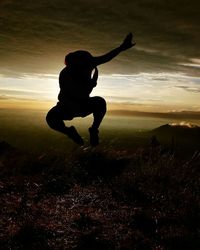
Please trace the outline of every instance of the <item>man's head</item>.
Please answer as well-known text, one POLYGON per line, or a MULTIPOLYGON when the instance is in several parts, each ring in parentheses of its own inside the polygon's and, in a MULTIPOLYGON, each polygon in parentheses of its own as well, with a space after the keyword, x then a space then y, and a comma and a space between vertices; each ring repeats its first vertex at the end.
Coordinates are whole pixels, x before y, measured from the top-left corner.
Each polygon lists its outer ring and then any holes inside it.
POLYGON ((78 51, 72 52, 66 55, 65 60, 66 67, 67 66, 74 68, 85 68, 92 67, 93 61, 93 57, 89 52, 80 50, 78 51))

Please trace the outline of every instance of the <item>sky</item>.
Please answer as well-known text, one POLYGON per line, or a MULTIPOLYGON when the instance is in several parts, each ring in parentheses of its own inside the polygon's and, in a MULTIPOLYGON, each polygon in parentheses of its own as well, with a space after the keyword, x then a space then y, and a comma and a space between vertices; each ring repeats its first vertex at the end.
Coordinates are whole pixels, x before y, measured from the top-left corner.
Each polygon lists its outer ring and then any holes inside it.
POLYGON ((21 105, 29 108, 33 106, 46 107, 56 102, 59 89, 58 84, 58 75, 64 66, 63 62, 66 54, 75 50, 88 50, 95 56, 101 55, 120 45, 127 33, 132 32, 137 45, 129 50, 122 53, 112 61, 99 67, 99 82, 92 95, 100 95, 105 97, 108 102, 121 108, 144 111, 156 112, 195 111, 200 112, 200 52, 199 48, 200 40, 200 17, 199 13, 200 5, 199 0, 125 0, 33 0, 0 0, 0 107, 17 107, 21 105))

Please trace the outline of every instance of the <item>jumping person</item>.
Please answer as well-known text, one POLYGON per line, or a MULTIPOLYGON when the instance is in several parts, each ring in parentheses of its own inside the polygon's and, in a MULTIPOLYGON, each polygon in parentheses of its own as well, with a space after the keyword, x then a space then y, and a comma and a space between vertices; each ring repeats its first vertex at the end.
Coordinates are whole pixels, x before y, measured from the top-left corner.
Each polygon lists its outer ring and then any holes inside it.
POLYGON ((96 57, 92 56, 89 52, 80 50, 67 54, 65 58, 65 63, 66 67, 60 72, 59 81, 60 91, 58 97, 58 103, 47 113, 46 120, 49 126, 53 129, 66 135, 76 143, 80 145, 84 144, 82 137, 78 133, 74 126, 69 127, 65 126, 64 120, 71 120, 76 117, 85 117, 93 113, 93 125, 89 129, 91 146, 95 146, 99 144, 99 127, 106 112, 106 101, 101 97, 96 96, 94 97, 90 97, 90 93, 97 84, 98 74, 97 66, 111 60, 123 51, 127 50, 135 45, 132 41, 132 32, 126 36, 126 37, 121 45, 104 55, 96 57))

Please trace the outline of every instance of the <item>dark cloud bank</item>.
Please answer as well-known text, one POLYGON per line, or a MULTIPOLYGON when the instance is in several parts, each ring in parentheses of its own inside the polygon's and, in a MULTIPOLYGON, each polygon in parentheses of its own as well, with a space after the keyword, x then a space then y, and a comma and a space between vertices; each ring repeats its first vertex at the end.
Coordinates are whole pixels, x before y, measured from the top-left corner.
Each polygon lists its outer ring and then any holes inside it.
POLYGON ((182 63, 190 63, 190 58, 199 58, 200 54, 199 50, 200 38, 199 30, 200 18, 199 12, 200 6, 200 2, 196 0, 178 0, 174 1, 144 0, 127 1, 111 0, 104 1, 100 0, 56 0, 52 1, 46 0, 38 0, 32 1, 28 0, 1 0, 0 5, 0 25, 1 31, 0 38, 1 74, 9 75, 12 71, 16 73, 57 73, 63 65, 63 59, 65 54, 71 50, 84 49, 91 51, 93 54, 98 55, 107 51, 119 45, 125 34, 131 31, 135 34, 137 45, 132 51, 125 52, 112 63, 106 66, 102 66, 103 73, 128 73, 170 71, 181 71, 195 75, 199 70, 179 65, 182 63))

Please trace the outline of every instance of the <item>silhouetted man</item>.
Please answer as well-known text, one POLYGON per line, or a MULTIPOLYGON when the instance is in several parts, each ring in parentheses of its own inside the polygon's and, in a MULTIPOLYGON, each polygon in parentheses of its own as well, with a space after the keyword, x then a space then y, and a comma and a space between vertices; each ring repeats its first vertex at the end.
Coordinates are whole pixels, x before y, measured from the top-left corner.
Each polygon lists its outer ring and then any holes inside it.
POLYGON ((56 106, 51 109, 46 116, 46 120, 49 126, 53 129, 65 134, 75 142, 80 145, 83 145, 83 140, 76 130, 74 126, 66 127, 64 121, 65 120, 71 120, 76 117, 84 117, 93 114, 94 120, 92 125, 89 129, 90 137, 90 143, 93 147, 99 144, 98 129, 106 112, 106 101, 101 97, 90 97, 93 88, 97 85, 98 73, 97 66, 111 60, 121 52, 130 48, 136 44, 132 42, 132 35, 130 32, 126 37, 121 45, 104 55, 96 57, 93 57, 88 51, 75 51, 66 55, 65 60, 66 67, 60 72, 59 79, 60 92, 58 96, 59 101, 56 106))

